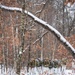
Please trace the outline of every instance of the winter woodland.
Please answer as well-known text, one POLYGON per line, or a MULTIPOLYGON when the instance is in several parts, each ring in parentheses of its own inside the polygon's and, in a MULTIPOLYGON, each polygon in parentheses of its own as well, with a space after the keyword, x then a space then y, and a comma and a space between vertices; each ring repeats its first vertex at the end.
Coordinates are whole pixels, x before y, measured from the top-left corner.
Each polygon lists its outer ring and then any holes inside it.
POLYGON ((75 75, 75 0, 0 0, 0 75, 75 75))

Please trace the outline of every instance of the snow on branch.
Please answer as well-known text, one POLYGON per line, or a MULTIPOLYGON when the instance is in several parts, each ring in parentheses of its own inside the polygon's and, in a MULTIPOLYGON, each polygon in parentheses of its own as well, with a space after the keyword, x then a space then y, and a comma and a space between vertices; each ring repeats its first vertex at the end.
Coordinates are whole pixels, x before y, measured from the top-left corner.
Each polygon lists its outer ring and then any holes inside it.
MULTIPOLYGON (((75 59, 75 50, 72 46, 60 33, 61 32, 59 32, 54 28, 46 22, 41 19, 40 19, 31 13, 25 10, 24 13, 28 15, 29 16, 34 19, 35 22, 39 23, 39 25, 40 25, 54 34, 57 38, 65 47, 72 55, 75 59)), ((0 4, 0 8, 3 9, 13 11, 17 11, 22 12, 22 9, 21 8, 13 7, 8 7, 0 4)))
POLYGON ((40 10, 35 13, 36 14, 37 14, 41 12, 43 10, 40 10))
POLYGON ((46 2, 43 2, 39 4, 34 4, 34 6, 37 6, 46 4, 46 2))

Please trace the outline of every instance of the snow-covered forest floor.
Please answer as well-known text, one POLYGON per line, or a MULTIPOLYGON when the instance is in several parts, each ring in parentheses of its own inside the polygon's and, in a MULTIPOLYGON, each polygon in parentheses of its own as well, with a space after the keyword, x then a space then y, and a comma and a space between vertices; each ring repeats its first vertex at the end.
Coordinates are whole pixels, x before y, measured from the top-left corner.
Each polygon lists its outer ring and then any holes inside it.
MULTIPOLYGON (((64 66, 61 68, 62 67, 58 68, 54 68, 50 69, 46 67, 41 67, 29 68, 29 72, 27 72, 27 68, 26 67, 22 68, 21 73, 20 75, 75 75, 74 70, 72 69, 66 69, 66 67, 64 66)), ((5 70, 3 66, 2 69, 0 65, 0 75, 17 75, 14 69, 10 68, 8 68, 7 72, 6 69, 5 70)))

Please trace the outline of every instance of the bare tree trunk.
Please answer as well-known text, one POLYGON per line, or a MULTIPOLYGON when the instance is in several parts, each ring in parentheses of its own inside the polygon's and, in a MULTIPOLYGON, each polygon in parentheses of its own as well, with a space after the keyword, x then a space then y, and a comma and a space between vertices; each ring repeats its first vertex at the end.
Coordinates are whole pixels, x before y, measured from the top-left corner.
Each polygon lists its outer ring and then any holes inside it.
POLYGON ((63 37, 65 33, 64 30, 64 0, 63 1, 63 24, 62 25, 63 29, 62 27, 63 31, 63 37))
POLYGON ((16 56, 15 45, 14 34, 14 27, 12 25, 12 31, 13 43, 13 50, 14 58, 13 56, 14 60, 14 68, 16 71, 16 56))
POLYGON ((21 43, 20 44, 19 55, 17 59, 17 74, 20 75, 20 73, 22 66, 22 55, 24 48, 24 42, 25 32, 25 28, 24 19, 25 15, 24 17, 25 13, 24 15, 25 5, 25 0, 24 1, 24 3, 22 3, 22 16, 20 17, 22 17, 20 29, 20 34, 21 40, 20 38, 21 43))
POLYGON ((30 29, 30 34, 29 38, 30 36, 29 40, 29 44, 28 55, 28 61, 27 68, 27 72, 29 72, 29 68, 30 66, 29 65, 30 61, 30 57, 31 45, 31 38, 32 34, 30 29))
POLYGON ((3 44, 2 48, 3 56, 3 60, 4 70, 5 72, 5 50, 4 46, 5 48, 4 39, 4 25, 2 25, 2 40, 3 44))
POLYGON ((7 63, 6 64, 6 68, 8 71, 8 65, 9 67, 8 63, 9 65, 8 58, 9 51, 8 46, 8 40, 9 38, 7 34, 7 48, 6 57, 7 63))
MULTIPOLYGON (((44 52, 43 47, 44 41, 43 40, 43 36, 41 39, 41 61, 43 61, 44 52)), ((44 30, 42 27, 42 34, 44 30)))
POLYGON ((52 59, 54 62, 55 56, 55 54, 57 41, 54 35, 53 36, 53 47, 54 45, 53 52, 52 59))

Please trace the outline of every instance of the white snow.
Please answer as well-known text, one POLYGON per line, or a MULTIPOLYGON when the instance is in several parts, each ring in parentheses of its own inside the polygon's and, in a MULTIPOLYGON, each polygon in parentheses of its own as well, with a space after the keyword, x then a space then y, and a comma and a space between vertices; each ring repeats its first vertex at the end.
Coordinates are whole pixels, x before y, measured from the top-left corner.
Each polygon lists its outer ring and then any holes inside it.
MULTIPOLYGON (((44 66, 40 67, 29 68, 29 72, 28 73, 26 69, 28 68, 24 67, 26 68, 22 68, 20 75, 63 75, 61 74, 66 75, 75 75, 75 73, 71 72, 73 71, 71 70, 66 69, 66 67, 64 65, 63 68, 59 67, 60 68, 54 68, 50 69, 46 67, 42 67, 44 66)), ((5 68, 5 72, 3 68, 2 71, 0 67, 0 75, 17 75, 14 69, 10 68, 8 68, 7 72, 5 68)))
POLYGON ((71 3, 69 3, 66 5, 70 8, 71 7, 71 3))
POLYGON ((43 2, 39 4, 34 4, 34 6, 38 6, 46 4, 46 2, 43 2))
POLYGON ((22 54, 22 51, 20 51, 19 54, 22 54))
POLYGON ((68 3, 65 8, 65 12, 68 12, 68 16, 72 18, 72 21, 74 19, 75 9, 75 3, 71 5, 71 3, 68 3))

